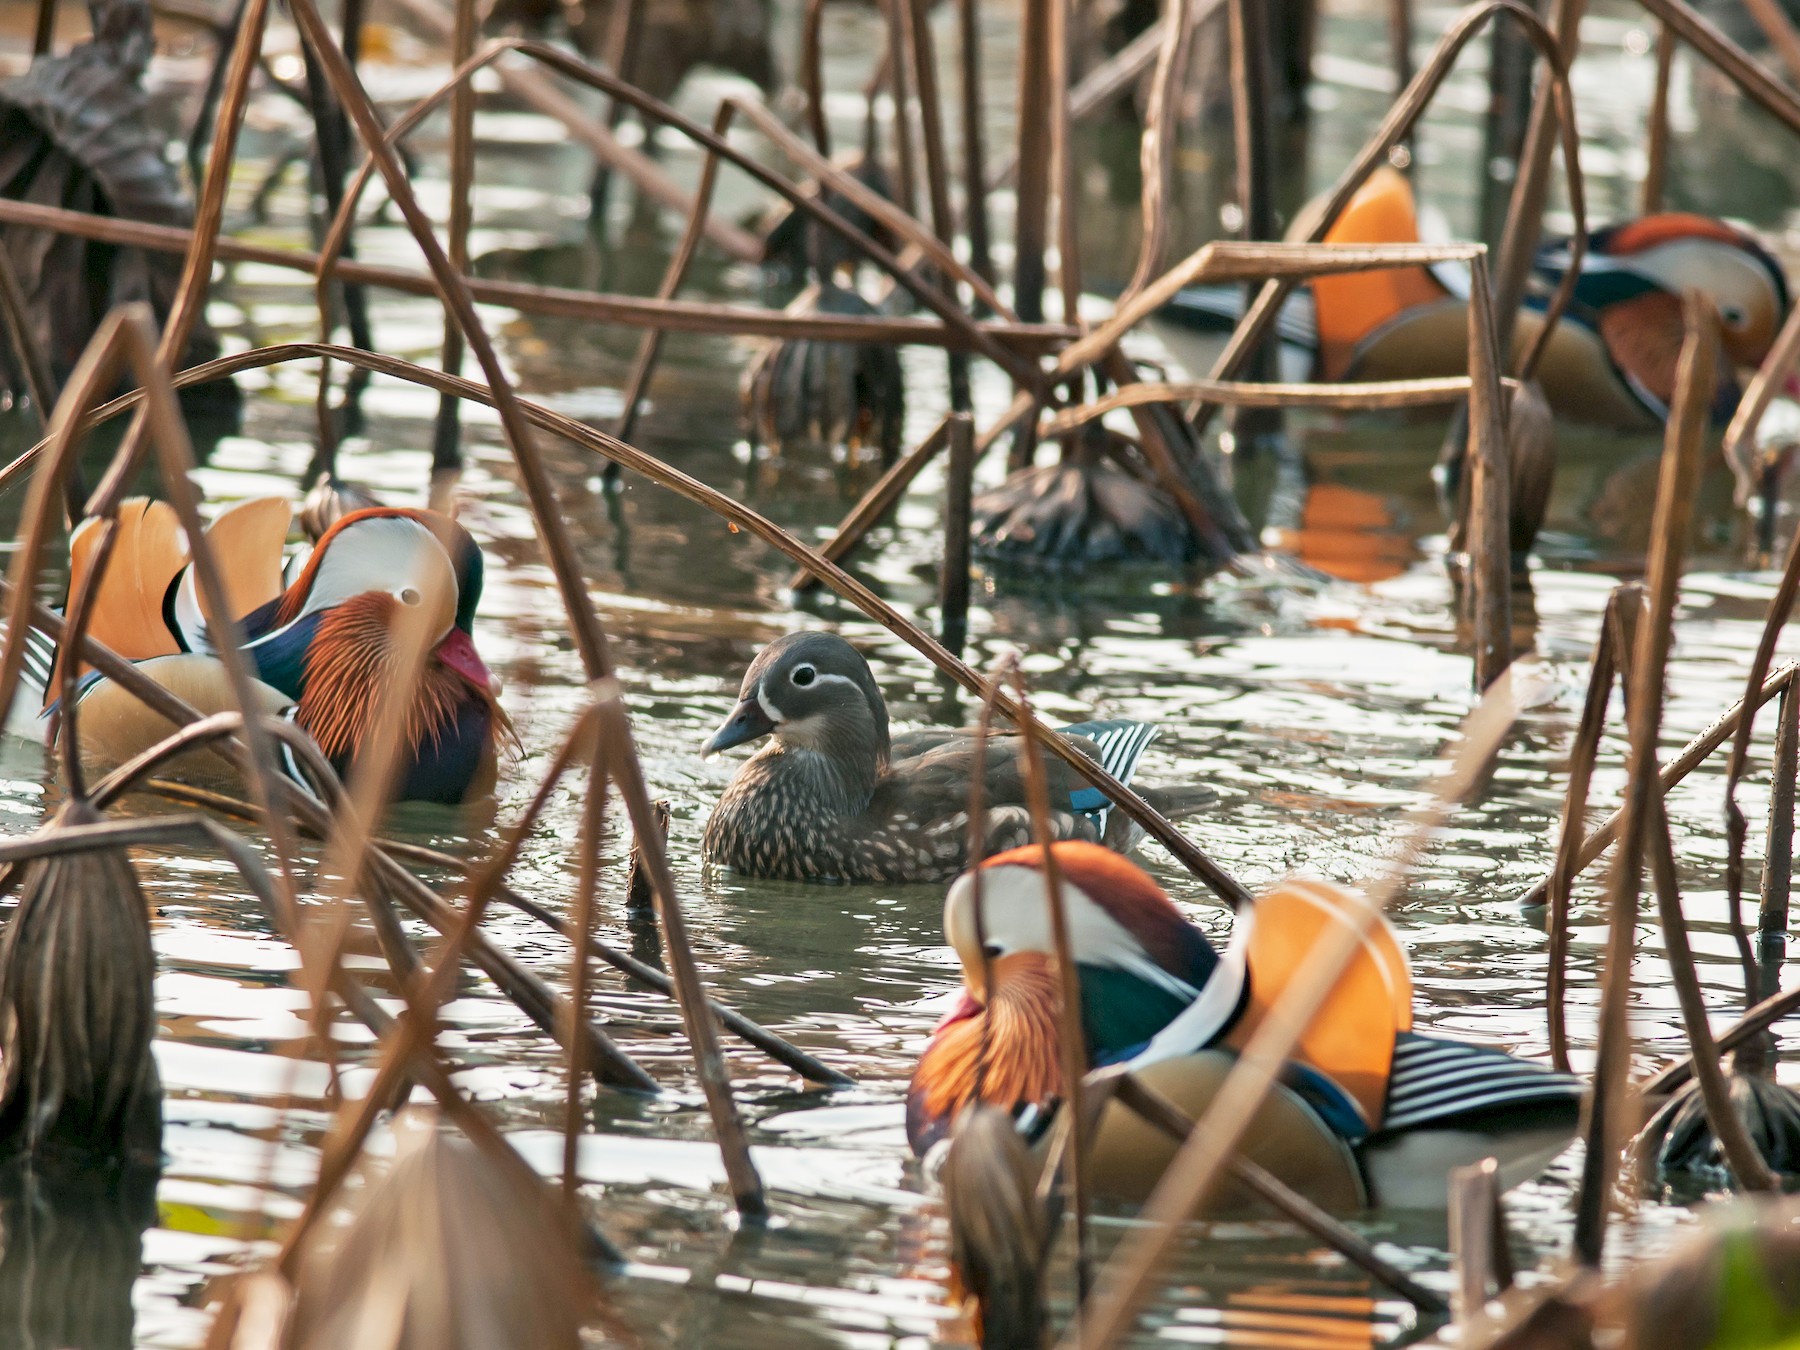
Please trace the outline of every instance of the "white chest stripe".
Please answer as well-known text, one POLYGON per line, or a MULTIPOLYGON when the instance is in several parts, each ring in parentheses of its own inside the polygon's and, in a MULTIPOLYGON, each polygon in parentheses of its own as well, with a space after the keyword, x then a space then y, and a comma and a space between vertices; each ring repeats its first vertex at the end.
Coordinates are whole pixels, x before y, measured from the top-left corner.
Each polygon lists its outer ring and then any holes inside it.
POLYGON ((1162 1060, 1192 1053, 1204 1047, 1217 1036, 1237 1007, 1247 979, 1247 949, 1254 916, 1253 907, 1247 907, 1237 916, 1230 944, 1196 999, 1178 1016, 1161 1030, 1130 1062, 1135 1069, 1162 1060))

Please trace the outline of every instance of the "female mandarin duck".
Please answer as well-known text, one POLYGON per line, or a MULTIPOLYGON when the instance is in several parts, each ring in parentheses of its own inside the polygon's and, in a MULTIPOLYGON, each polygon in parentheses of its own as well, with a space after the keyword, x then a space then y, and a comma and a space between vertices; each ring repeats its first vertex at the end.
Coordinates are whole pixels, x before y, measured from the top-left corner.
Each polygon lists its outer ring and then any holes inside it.
MULTIPOLYGON (((1709 295, 1720 313, 1724 354, 1714 404, 1715 421, 1727 421, 1739 400, 1734 367, 1760 364, 1789 309, 1789 289, 1780 263, 1751 236, 1717 219, 1686 213, 1660 213, 1590 232, 1570 306, 1536 372, 1555 414, 1570 420, 1631 430, 1660 427, 1673 394, 1676 362, 1682 340, 1681 293, 1690 287, 1709 295)), ((1310 285, 1313 314, 1296 305, 1282 315, 1283 338, 1314 351, 1316 377, 1330 381, 1384 380, 1461 375, 1467 369, 1467 268, 1447 266, 1401 268, 1316 278, 1310 285)), ((1405 176, 1384 167, 1372 175, 1325 237, 1331 243, 1407 243, 1421 238, 1413 195, 1405 176)), ((1567 271, 1571 256, 1567 240, 1546 242, 1535 261, 1542 292, 1530 299, 1515 328, 1515 352, 1524 352, 1542 330, 1542 304, 1567 271)), ((1222 317, 1221 305, 1236 304, 1236 292, 1198 287, 1176 299, 1174 311, 1198 321, 1222 317)))
MULTIPOLYGON (((936 729, 891 736, 885 702, 866 661, 849 643, 831 633, 805 632, 786 635, 765 648, 747 669, 736 707, 704 749, 709 754, 768 736, 773 739, 738 771, 723 794, 703 836, 706 858, 748 875, 801 881, 922 882, 950 880, 967 864, 967 806, 977 751, 976 737, 966 730, 936 729)), ((1058 837, 1107 842, 1123 849, 1133 841, 1123 815, 1109 825, 1110 803, 1063 763, 1048 758, 1053 828, 1058 837)), ((985 772, 990 854, 1030 838, 1023 778, 1005 737, 997 735, 985 772)), ((1061 730, 1125 783, 1157 729, 1142 723, 1117 719, 1067 726, 1061 730)), ((1186 791, 1154 794, 1159 807, 1181 814, 1211 795, 1186 791)))
MULTIPOLYGON (((483 556, 465 529, 433 511, 366 508, 343 516, 322 535, 289 585, 283 579, 283 548, 292 515, 286 503, 267 499, 246 502, 223 513, 206 532, 222 569, 265 711, 285 714, 312 737, 340 774, 346 771, 366 737, 395 652, 389 630, 402 607, 427 605, 435 638, 420 673, 408 717, 399 785, 400 799, 455 803, 485 795, 494 785, 498 741, 508 724, 495 698, 493 679, 472 643, 472 622, 482 587, 483 556)), ((125 504, 115 554, 94 604, 89 632, 204 713, 232 707, 179 525, 168 505, 139 499, 125 504)), ((167 725, 114 683, 89 674, 80 694, 82 751, 98 762, 119 763, 167 734, 167 725)), ((61 683, 55 677, 59 656, 47 639, 36 633, 26 670, 44 683, 44 714, 33 719, 34 735, 49 735, 61 683)), ((71 540, 71 592, 80 585, 91 560, 94 522, 83 522, 71 540)))
MULTIPOLYGON (((1330 1207, 1442 1207, 1448 1168, 1495 1155, 1507 1186, 1533 1176, 1572 1139, 1585 1089, 1580 1081, 1493 1049, 1413 1032, 1409 965, 1392 928, 1381 919, 1294 1053, 1289 1069, 1247 1136, 1246 1155, 1316 1201, 1330 1207)), ((1139 868, 1114 854, 1079 841, 1055 844, 1081 998, 1081 1017, 1089 1065, 1121 1065, 1194 1118, 1203 1112, 1245 1044, 1321 935, 1361 902, 1329 883, 1289 880, 1240 914, 1229 948, 1221 955, 1139 868)), ((978 1100, 1038 1121, 1063 1093, 1059 1053, 1059 994, 1039 847, 1032 845, 991 858, 949 888, 944 931, 963 969, 963 997, 930 1038, 906 1095, 908 1137, 921 1156, 946 1137, 959 1111, 978 1100)), ((1090 1175, 1101 1192, 1137 1201, 1146 1195, 1175 1151, 1166 1137, 1115 1103, 1107 1106, 1095 1133, 1090 1175)), ((1213 1202, 1221 1208, 1243 1207, 1248 1197, 1226 1192, 1213 1202)))

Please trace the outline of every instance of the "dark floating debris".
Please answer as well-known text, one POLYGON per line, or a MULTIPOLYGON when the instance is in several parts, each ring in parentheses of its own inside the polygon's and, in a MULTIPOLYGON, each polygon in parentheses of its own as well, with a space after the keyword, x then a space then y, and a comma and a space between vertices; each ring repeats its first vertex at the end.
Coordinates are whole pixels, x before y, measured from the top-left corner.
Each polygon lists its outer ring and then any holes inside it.
MULTIPOLYGON (((841 446, 853 451, 874 447, 883 465, 891 463, 900 451, 905 409, 904 382, 897 350, 885 345, 801 339, 770 344, 747 370, 742 388, 752 439, 779 453, 798 445, 841 446)), ((856 292, 829 280, 803 291, 787 312, 875 318, 879 311, 856 292)))
MULTIPOLYGON (((161 1164, 162 1090, 151 1048, 156 1031, 153 995, 155 965, 145 901, 128 855, 123 848, 91 848, 32 861, 27 866, 18 906, 0 939, 0 1152, 28 1155, 40 1164, 86 1171, 98 1163, 153 1169, 161 1164)), ((99 823, 99 813, 79 801, 64 808, 50 827, 99 823)))
MULTIPOLYGON (((165 226, 191 227, 194 213, 165 154, 167 139, 151 112, 142 83, 154 46, 150 5, 144 0, 88 0, 93 38, 61 56, 39 57, 24 75, 0 83, 0 197, 165 226)), ((182 274, 182 257, 14 225, 0 229, 0 242, 19 282, 33 334, 58 384, 66 380, 107 313, 120 304, 148 300, 160 322, 166 319, 182 274)), ((181 391, 189 415, 231 416, 240 402, 234 383, 222 378, 181 391)), ((220 341, 202 317, 195 320, 181 366, 203 363, 220 355, 220 341)), ((23 390, 25 376, 9 341, 0 369, 12 390, 23 390)))
POLYGON ((1201 547, 1173 499, 1152 482, 1120 466, 1129 462, 1130 442, 1092 421, 1072 434, 1058 463, 1018 470, 997 488, 978 494, 973 503, 976 551, 985 557, 1010 562, 1057 565, 1095 565, 1125 562, 1145 562, 1184 565, 1198 559, 1201 547))
MULTIPOLYGON (((1785 1177, 1800 1177, 1800 1093, 1774 1080, 1767 1050, 1767 1035, 1758 1035, 1733 1054, 1725 1078, 1731 1110, 1742 1123, 1749 1140, 1771 1170, 1785 1177)), ((1648 1179, 1653 1186, 1686 1177, 1713 1182, 1731 1175, 1724 1148, 1711 1127, 1697 1080, 1687 1083, 1656 1111, 1640 1138, 1640 1157, 1653 1161, 1654 1169, 1648 1179)))

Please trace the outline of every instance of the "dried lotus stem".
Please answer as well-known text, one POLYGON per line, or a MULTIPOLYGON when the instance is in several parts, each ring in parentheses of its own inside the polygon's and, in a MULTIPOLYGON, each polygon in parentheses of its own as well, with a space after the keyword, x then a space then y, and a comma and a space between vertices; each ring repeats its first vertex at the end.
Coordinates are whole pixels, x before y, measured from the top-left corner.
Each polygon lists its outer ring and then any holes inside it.
POLYGON ((1647 571, 1648 612, 1638 626, 1628 671, 1627 719, 1629 734, 1626 789, 1621 809, 1620 844, 1609 881, 1609 931, 1602 981, 1602 999, 1593 1102, 1589 1114, 1573 1245, 1575 1258, 1592 1268, 1600 1263, 1618 1159, 1626 1139, 1631 1037, 1628 1014, 1641 870, 1652 842, 1658 790, 1657 747, 1665 695, 1664 680, 1682 564, 1689 538, 1708 402, 1714 385, 1714 354, 1718 320, 1710 305, 1691 292, 1684 299, 1685 337, 1678 366, 1675 398, 1665 440, 1647 571))
MULTIPOLYGON (((1025 792, 1034 842, 1040 852, 1040 864, 1059 979, 1061 1024, 1059 1038, 1064 1099, 1060 1114, 1066 1122, 1067 1145, 1062 1156, 1069 1200, 1073 1213, 1078 1302, 1071 1334, 1079 1335, 1083 1306, 1093 1285, 1089 1233, 1089 1198, 1086 1186, 1087 1145, 1092 1125, 1084 1100, 1087 1057, 1080 984, 1071 948, 1067 905, 1053 843, 1055 836, 1051 826, 1048 782, 1041 748, 1032 737, 1020 737, 1025 792)), ((1019 707, 1028 709, 1024 674, 1015 664, 1010 675, 1019 707)))

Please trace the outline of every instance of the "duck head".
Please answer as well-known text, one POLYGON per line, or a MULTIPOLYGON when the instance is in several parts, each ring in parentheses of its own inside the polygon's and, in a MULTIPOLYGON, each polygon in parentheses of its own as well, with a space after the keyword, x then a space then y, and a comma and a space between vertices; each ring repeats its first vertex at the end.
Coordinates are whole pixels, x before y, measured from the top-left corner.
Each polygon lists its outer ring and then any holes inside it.
MULTIPOLYGON (((1780 263, 1752 237, 1717 219, 1684 213, 1660 213, 1592 233, 1574 296, 1601 337, 1616 367, 1651 401, 1666 409, 1673 400, 1677 364, 1684 335, 1680 298, 1685 290, 1696 289, 1712 301, 1720 319, 1720 345, 1723 356, 1713 406, 1714 421, 1729 420, 1740 396, 1735 367, 1758 365, 1767 354, 1789 307, 1789 290, 1780 263)), ((1566 246, 1556 245, 1545 252, 1546 273, 1554 277, 1568 264, 1566 246)))
POLYGON ((845 640, 825 631, 788 634, 765 647, 747 669, 735 708, 703 748, 709 755, 772 735, 781 748, 815 751, 848 763, 869 763, 877 773, 887 765, 891 748, 887 708, 865 658, 845 640))
POLYGON ((467 531, 445 516, 422 510, 375 508, 344 515, 320 539, 299 576, 275 604, 272 633, 246 648, 256 659, 259 677, 299 701, 296 718, 332 760, 343 761, 366 736, 391 662, 399 656, 391 634, 404 609, 423 608, 431 642, 409 714, 408 743, 416 747, 442 736, 466 706, 488 713, 489 725, 503 725, 495 698, 497 684, 473 644, 472 626, 483 579, 482 555, 467 531))
MULTIPOLYGON (((995 855, 953 883, 945 901, 944 932, 962 967, 963 991, 926 1046, 909 1088, 907 1122, 910 1142, 921 1154, 946 1133, 962 1106, 977 1101, 1007 1109, 1047 1101, 1061 1094, 1059 984, 1040 850, 1034 845, 995 855)), ((1202 998, 1221 962, 1211 945, 1140 868, 1099 845, 1072 841, 1054 844, 1071 950, 1080 983, 1082 1022, 1088 1061, 1096 1065, 1125 1058, 1202 998)), ((1220 983, 1234 1013, 1244 989, 1241 978, 1220 983)))

